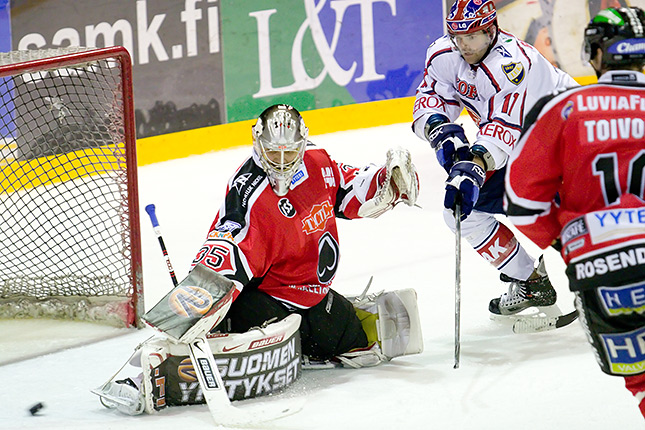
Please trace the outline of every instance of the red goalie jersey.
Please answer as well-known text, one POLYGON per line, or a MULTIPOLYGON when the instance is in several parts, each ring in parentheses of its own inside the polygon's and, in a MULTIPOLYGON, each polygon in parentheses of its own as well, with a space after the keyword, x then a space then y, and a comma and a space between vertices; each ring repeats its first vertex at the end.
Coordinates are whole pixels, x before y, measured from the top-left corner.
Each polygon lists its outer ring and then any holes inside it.
POLYGON ((591 262, 582 273, 572 273, 580 268, 570 267, 567 272, 573 287, 584 288, 586 279, 613 273, 624 273, 634 256, 634 270, 645 262, 645 215, 644 200, 645 160, 645 81, 645 77, 637 72, 608 72, 598 84, 571 90, 554 97, 545 104, 537 120, 523 136, 517 149, 511 156, 506 177, 506 203, 508 216, 520 230, 542 248, 549 246, 555 238, 561 238, 563 246, 562 254, 566 264, 586 260, 591 262), (610 253, 599 262, 597 257, 618 249, 625 252, 617 261, 610 253))
POLYGON ((362 203, 373 196, 376 190, 376 178, 379 168, 374 165, 360 169, 334 162, 326 151, 309 144, 300 169, 294 174, 289 192, 281 198, 275 194, 255 155, 246 160, 229 181, 225 199, 211 227, 207 240, 192 263, 204 264, 235 282, 237 292, 234 297, 245 287, 256 287, 290 307, 309 308, 319 303, 328 292, 338 266, 339 249, 336 217, 347 218, 358 218, 358 210, 362 203))

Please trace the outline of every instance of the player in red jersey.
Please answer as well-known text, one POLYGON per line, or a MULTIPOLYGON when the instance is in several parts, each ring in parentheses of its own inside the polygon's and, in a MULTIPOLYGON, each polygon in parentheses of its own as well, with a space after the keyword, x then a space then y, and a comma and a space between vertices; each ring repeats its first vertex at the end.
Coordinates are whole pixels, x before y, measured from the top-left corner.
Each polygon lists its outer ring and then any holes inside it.
POLYGON ((415 204, 418 191, 417 176, 408 151, 398 149, 388 151, 386 166, 357 168, 333 161, 325 150, 314 146, 307 139, 308 130, 297 110, 288 105, 274 105, 263 111, 253 128, 253 152, 229 181, 225 199, 210 229, 208 238, 194 260, 192 265, 205 265, 232 280, 237 290, 234 301, 224 321, 218 328, 225 331, 243 332, 274 317, 283 318, 294 311, 302 316, 300 331, 303 354, 318 359, 329 359, 354 349, 371 347, 352 305, 346 298, 330 288, 338 266, 339 248, 337 217, 349 219, 378 216, 402 201, 409 205, 415 204))
POLYGON ((641 411, 645 417, 645 270, 645 76, 642 71, 645 64, 645 15, 640 8, 611 8, 600 11, 585 29, 584 53, 599 77, 597 84, 571 90, 541 101, 528 116, 530 128, 522 136, 517 150, 511 155, 506 176, 506 209, 510 219, 520 230, 541 247, 559 244, 572 291, 576 294, 576 307, 603 373, 625 377, 627 388, 637 397, 641 411))

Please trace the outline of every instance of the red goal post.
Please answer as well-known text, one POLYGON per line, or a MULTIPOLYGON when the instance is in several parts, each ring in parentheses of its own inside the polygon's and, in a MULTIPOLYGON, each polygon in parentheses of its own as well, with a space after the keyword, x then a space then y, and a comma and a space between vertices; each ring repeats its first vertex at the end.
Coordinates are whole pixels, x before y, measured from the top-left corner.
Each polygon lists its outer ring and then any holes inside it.
POLYGON ((90 321, 119 326, 138 326, 144 310, 137 180, 136 142, 133 99, 131 58, 123 46, 98 49, 70 47, 42 50, 14 51, 0 55, 0 318, 51 318, 90 321))

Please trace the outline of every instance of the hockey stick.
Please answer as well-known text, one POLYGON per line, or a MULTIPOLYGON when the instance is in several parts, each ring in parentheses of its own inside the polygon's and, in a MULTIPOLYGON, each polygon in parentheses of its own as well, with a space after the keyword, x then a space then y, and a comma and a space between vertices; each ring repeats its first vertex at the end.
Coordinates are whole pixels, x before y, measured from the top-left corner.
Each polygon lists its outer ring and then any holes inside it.
POLYGON ((454 344, 455 348, 454 353, 454 369, 458 369, 460 365, 460 316, 461 294, 461 208, 458 202, 455 208, 455 220, 456 224, 455 228, 455 337, 454 344))
POLYGON ((150 204, 145 207, 145 209, 149 216, 155 233, 156 234, 163 254, 167 265, 168 270, 174 286, 176 287, 178 284, 175 273, 173 268, 162 236, 161 231, 158 220, 156 216, 155 206, 154 204, 150 204))
MULTIPOLYGON (((302 409, 302 404, 280 410, 254 410, 253 414, 241 410, 232 405, 209 345, 204 335, 187 343, 189 353, 198 382, 212 417, 217 425, 236 426, 243 426, 272 420, 292 414, 302 409)), ((160 227, 157 219, 154 205, 150 204, 145 208, 150 218, 155 232, 157 236, 174 286, 178 287, 178 283, 167 251, 161 233, 160 227)))

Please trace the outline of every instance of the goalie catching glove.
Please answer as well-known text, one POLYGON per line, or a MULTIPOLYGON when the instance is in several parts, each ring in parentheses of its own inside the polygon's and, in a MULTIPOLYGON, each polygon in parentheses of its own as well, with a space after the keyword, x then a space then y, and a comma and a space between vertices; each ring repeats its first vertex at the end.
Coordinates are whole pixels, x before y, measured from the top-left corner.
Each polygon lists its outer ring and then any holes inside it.
POLYGON ((376 218, 392 208, 398 203, 403 202, 409 206, 415 205, 419 190, 418 176, 415 168, 412 163, 409 151, 402 148, 397 148, 388 150, 386 164, 377 172, 378 189, 373 197, 362 204, 358 211, 358 216, 365 217, 376 218))

